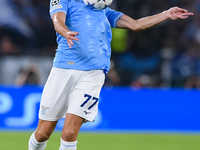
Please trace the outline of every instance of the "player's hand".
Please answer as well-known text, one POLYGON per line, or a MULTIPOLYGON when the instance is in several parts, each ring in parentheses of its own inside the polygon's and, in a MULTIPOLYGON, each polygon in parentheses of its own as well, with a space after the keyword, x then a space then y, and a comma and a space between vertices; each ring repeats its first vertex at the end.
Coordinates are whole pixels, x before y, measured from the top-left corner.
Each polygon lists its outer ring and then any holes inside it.
POLYGON ((173 7, 168 10, 164 12, 167 18, 172 19, 170 20, 184 19, 189 18, 187 17, 195 14, 191 12, 188 12, 188 10, 177 7, 173 7))
POLYGON ((74 45, 73 40, 79 41, 80 40, 76 37, 79 33, 78 32, 68 31, 65 36, 65 37, 67 40, 67 42, 70 48, 72 48, 72 45, 74 45))

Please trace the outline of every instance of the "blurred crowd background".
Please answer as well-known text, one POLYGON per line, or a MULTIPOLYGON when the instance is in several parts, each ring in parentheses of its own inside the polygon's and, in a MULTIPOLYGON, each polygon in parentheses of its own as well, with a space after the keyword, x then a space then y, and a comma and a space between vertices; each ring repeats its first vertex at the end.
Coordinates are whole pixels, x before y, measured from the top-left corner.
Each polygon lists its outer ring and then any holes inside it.
MULTIPOLYGON (((144 87, 162 87, 166 88, 170 87, 179 88, 200 88, 200 0, 114 0, 111 8, 122 12, 135 19, 159 13, 173 6, 179 6, 195 13, 195 15, 185 20, 172 21, 170 20, 164 22, 153 28, 144 31, 136 32, 123 29, 113 29, 112 53, 111 64, 111 69, 106 78, 105 86, 119 86, 144 87)), ((56 35, 49 14, 49 0, 0 0, 0 84, 7 85, 22 85, 26 84, 37 85, 44 85, 50 71, 57 44, 56 43, 56 35)))

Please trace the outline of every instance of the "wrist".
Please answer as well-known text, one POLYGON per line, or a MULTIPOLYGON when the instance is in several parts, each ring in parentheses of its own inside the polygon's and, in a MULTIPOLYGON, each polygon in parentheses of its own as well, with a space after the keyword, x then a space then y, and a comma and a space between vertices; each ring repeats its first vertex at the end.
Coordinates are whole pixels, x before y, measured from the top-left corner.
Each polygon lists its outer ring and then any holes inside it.
POLYGON ((165 19, 169 19, 170 18, 169 15, 169 11, 167 10, 165 11, 162 12, 162 13, 165 19))
POLYGON ((67 38, 67 37, 70 32, 70 30, 65 30, 64 35, 65 38, 67 38))

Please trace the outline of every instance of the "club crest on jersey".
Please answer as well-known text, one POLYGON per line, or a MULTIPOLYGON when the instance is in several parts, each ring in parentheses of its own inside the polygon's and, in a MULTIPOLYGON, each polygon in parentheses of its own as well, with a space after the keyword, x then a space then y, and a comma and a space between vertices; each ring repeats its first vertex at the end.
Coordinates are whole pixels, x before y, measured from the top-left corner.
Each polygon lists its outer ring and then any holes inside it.
POLYGON ((42 111, 41 109, 41 114, 44 115, 45 115, 45 111, 50 108, 42 105, 41 104, 42 111))
POLYGON ((58 4, 59 4, 60 0, 52 0, 51 5, 54 6, 58 4))

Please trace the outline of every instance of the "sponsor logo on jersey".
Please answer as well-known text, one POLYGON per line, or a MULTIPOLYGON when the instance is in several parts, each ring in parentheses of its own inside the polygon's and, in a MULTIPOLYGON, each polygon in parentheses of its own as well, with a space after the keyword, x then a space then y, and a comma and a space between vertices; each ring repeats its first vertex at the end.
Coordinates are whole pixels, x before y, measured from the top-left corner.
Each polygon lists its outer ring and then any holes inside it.
POLYGON ((73 61, 68 61, 68 64, 73 65, 76 63, 73 61))

